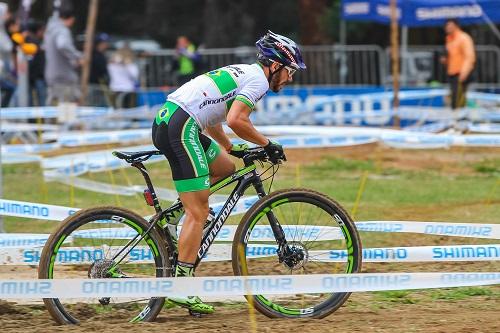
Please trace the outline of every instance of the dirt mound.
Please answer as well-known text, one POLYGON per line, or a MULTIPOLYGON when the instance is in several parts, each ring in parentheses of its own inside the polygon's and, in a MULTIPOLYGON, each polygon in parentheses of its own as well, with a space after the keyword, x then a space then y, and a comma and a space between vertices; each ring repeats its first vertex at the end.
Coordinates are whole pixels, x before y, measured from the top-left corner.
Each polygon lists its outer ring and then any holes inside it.
POLYGON ((17 306, 15 303, 9 302, 4 301, 0 300, 0 316, 9 315, 16 315, 18 314, 23 315, 28 313, 28 312, 25 308, 17 306))
POLYGON ((54 323, 47 312, 28 306, 22 308, 26 312, 35 313, 29 317, 12 318, 8 315, 0 316, 0 326, 5 333, 12 332, 107 332, 115 333, 132 332, 189 332, 193 333, 222 332, 271 332, 275 333, 306 332, 421 332, 439 333, 452 332, 500 332, 500 322, 496 320, 498 313, 498 298, 481 296, 456 301, 440 300, 432 301, 421 299, 420 291, 407 297, 388 302, 379 300, 383 295, 373 295, 365 293, 353 294, 347 304, 333 314, 323 319, 302 319, 298 320, 282 319, 271 319, 249 310, 247 304, 218 305, 214 314, 198 318, 189 316, 186 310, 178 308, 163 310, 156 322, 150 323, 130 324, 126 320, 131 318, 132 313, 125 309, 112 313, 102 313, 90 316, 78 326, 59 326, 54 323))

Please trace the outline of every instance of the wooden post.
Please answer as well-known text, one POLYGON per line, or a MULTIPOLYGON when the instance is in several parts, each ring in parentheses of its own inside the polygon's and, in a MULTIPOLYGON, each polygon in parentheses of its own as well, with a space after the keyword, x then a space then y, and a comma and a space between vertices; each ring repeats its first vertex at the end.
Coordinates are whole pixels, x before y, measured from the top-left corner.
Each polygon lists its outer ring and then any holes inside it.
POLYGON ((81 83, 81 96, 80 103, 82 106, 85 102, 88 92, 88 83, 90 71, 90 67, 92 59, 92 52, 94 41, 95 27, 97 18, 98 6, 98 0, 90 0, 85 36, 84 53, 84 63, 82 68, 81 83))
POLYGON ((399 105, 399 42, 398 25, 397 0, 390 0, 390 6, 391 28, 391 56, 392 66, 393 88, 393 103, 392 105, 394 113, 394 125, 396 128, 400 128, 400 121, 398 113, 399 105))

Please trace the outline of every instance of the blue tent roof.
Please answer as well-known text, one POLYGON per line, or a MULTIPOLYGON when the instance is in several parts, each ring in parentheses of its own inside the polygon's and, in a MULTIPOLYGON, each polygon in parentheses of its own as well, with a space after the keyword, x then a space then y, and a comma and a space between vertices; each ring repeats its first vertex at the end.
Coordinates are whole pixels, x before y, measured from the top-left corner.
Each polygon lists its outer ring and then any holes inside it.
MULTIPOLYGON (((494 22, 500 22, 500 0, 397 0, 399 24, 412 27, 443 25, 447 19, 453 18, 457 19, 462 24, 477 24, 486 23, 487 18, 494 22)), ((390 0, 342 0, 342 18, 346 20, 350 20, 373 21, 385 24, 390 23, 390 0)))

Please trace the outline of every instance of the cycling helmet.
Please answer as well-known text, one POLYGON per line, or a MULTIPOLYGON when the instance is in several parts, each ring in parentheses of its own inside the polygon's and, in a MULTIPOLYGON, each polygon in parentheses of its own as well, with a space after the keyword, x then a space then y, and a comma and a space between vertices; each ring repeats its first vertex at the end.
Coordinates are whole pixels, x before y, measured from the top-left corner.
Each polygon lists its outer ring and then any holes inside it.
POLYGON ((274 61, 283 65, 296 69, 306 69, 306 66, 303 60, 299 47, 293 40, 278 34, 268 31, 268 33, 259 39, 256 43, 256 45, 259 51, 258 56, 259 61, 265 62, 274 61))

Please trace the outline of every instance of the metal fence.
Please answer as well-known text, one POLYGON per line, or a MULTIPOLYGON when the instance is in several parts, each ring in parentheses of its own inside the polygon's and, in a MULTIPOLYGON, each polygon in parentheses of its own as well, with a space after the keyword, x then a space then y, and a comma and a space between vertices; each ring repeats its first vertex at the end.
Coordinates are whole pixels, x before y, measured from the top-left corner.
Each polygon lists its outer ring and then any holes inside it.
MULTIPOLYGON (((324 46, 307 46, 303 48, 303 56, 308 67, 307 71, 302 72, 294 78, 296 84, 351 84, 380 85, 384 82, 387 67, 383 49, 375 45, 344 46, 334 45, 326 45, 324 46)), ((176 85, 177 81, 174 68, 174 50, 162 50, 162 51, 142 57, 140 61, 145 85, 149 87, 155 86, 176 85)), ((199 49, 202 61, 198 69, 199 73, 212 69, 235 63, 250 63, 255 62, 256 52, 254 47, 240 47, 236 48, 216 49, 199 49)))
MULTIPOLYGON (((376 45, 324 45, 320 46, 303 46, 303 53, 308 69, 293 78, 296 84, 305 85, 390 85, 392 81, 390 73, 390 54, 388 49, 383 49, 376 45)), ((402 54, 401 67, 403 71, 401 78, 403 85, 414 86, 428 85, 432 81, 446 82, 446 74, 444 66, 439 62, 439 57, 445 53, 442 46, 428 45, 430 46, 412 46, 408 48, 408 53, 402 54)), ((140 65, 143 79, 142 86, 147 87, 176 86, 177 82, 174 65, 175 50, 163 50, 158 52, 145 55, 140 58, 140 65)), ((200 73, 229 64, 240 63, 250 63, 255 61, 255 47, 239 47, 219 49, 199 49, 202 61, 198 67, 200 73)), ((477 60, 473 81, 480 84, 500 84, 500 48, 492 45, 476 45, 477 60)))
MULTIPOLYGON (((431 45, 423 46, 412 46, 408 48, 408 53, 401 53, 401 81, 403 85, 412 86, 421 86, 433 81, 443 82, 447 82, 446 68, 440 61, 440 57, 446 54, 444 47, 431 45)), ((496 85, 500 84, 500 48, 492 45, 478 45, 476 48, 476 63, 471 77, 471 81, 477 84, 488 85, 496 85)), ((386 56, 390 65, 390 51, 387 47, 386 52, 386 56)), ((391 77, 389 76, 386 83, 391 83, 391 77)))

